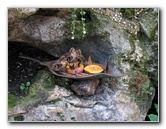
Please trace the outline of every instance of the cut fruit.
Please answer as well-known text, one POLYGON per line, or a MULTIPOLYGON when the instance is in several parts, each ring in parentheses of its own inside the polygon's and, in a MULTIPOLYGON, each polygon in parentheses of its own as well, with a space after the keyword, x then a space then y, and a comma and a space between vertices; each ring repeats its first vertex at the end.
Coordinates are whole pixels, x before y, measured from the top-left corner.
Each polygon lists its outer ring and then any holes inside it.
POLYGON ((89 65, 85 67, 84 70, 84 71, 88 73, 93 74, 101 73, 103 70, 103 68, 98 65, 89 65))

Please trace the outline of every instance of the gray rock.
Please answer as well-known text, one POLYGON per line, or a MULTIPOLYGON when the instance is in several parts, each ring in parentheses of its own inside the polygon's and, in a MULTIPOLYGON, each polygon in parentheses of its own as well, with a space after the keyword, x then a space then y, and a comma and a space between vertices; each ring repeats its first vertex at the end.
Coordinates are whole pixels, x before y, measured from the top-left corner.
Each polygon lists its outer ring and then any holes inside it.
POLYGON ((28 17, 26 21, 24 21, 22 20, 17 27, 18 28, 13 28, 16 29, 11 31, 18 31, 19 37, 16 35, 14 35, 14 34, 9 37, 9 40, 14 41, 20 40, 21 41, 32 42, 32 39, 37 42, 42 42, 46 43, 60 40, 63 37, 64 31, 62 28, 62 26, 64 23, 65 22, 61 19, 56 17, 51 16, 49 17, 37 16, 33 15, 35 16, 28 17))
POLYGON ((154 9, 150 9, 148 10, 143 13, 142 14, 142 15, 139 21, 143 32, 147 35, 149 39, 154 39, 155 34, 157 29, 158 29, 158 11, 152 10, 154 9))
POLYGON ((9 19, 16 18, 26 18, 31 15, 35 14, 38 10, 38 8, 8 8, 9 13, 8 11, 9 15, 8 16, 9 19))
POLYGON ((67 90, 61 87, 57 86, 55 86, 54 90, 50 91, 50 95, 48 99, 46 100, 47 104, 41 105, 40 104, 36 107, 34 107, 26 113, 22 114, 22 115, 24 119, 23 121, 131 121, 136 120, 134 121, 139 121, 143 120, 140 111, 138 107, 134 101, 131 102, 131 98, 129 97, 125 94, 120 92, 116 94, 112 91, 109 89, 103 89, 100 93, 93 96, 94 97, 81 98, 77 97, 67 90), (113 100, 112 99, 113 97, 117 98, 113 100), (126 101, 124 97, 128 99, 126 101))
MULTIPOLYGON (((29 95, 24 98, 19 104, 9 111, 9 121, 14 121, 16 116, 22 116, 24 121, 143 121, 146 115, 142 113, 136 100, 139 96, 133 99, 129 93, 120 87, 117 86, 110 88, 110 83, 109 79, 103 80, 103 82, 98 86, 96 91, 94 95, 89 97, 80 97, 76 95, 70 90, 63 87, 58 86, 53 83, 55 78, 50 74, 46 71, 40 71, 36 76, 37 80, 35 79, 32 84, 29 95)), ((146 92, 143 94, 148 94, 151 92, 146 92)), ((118 85, 117 83, 113 85, 118 85)), ((123 83, 120 80, 118 81, 123 83)), ((127 86, 122 86, 125 87, 127 86)))
POLYGON ((98 79, 94 79, 92 80, 88 80, 76 81, 71 85, 71 89, 77 93, 77 95, 84 96, 89 96, 94 95, 98 84, 99 84, 99 80, 98 79))

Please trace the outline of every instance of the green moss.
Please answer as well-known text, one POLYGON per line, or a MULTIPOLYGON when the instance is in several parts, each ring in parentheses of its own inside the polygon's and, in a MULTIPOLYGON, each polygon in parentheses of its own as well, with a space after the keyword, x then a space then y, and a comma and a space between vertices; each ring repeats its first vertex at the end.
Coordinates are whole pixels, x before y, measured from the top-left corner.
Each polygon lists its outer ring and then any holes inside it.
POLYGON ((143 54, 145 57, 144 57, 146 60, 147 62, 149 59, 149 55, 147 51, 147 49, 145 45, 145 42, 149 42, 145 40, 148 40, 143 36, 141 36, 140 41, 140 47, 142 48, 143 54))
POLYGON ((93 10, 89 9, 91 21, 87 23, 87 33, 89 36, 94 35, 98 32, 96 32, 97 30, 101 25, 100 21, 101 22, 98 18, 97 19, 95 12, 94 14, 93 10))
POLYGON ((54 81, 55 82, 55 86, 56 85, 63 87, 67 89, 71 89, 70 88, 72 82, 73 81, 68 79, 56 77, 54 81))
POLYGON ((55 86, 56 85, 62 86, 66 88, 70 88, 70 81, 68 79, 58 78, 59 77, 55 78, 49 71, 41 70, 36 74, 36 75, 31 82, 31 86, 29 88, 29 93, 21 102, 21 104, 22 106, 27 108, 28 107, 32 107, 36 106, 40 103, 44 101, 44 100, 48 98, 48 92, 52 90, 55 86))
POLYGON ((31 107, 36 106, 44 100, 47 96, 43 91, 43 94, 39 92, 35 94, 30 94, 24 98, 21 102, 21 106, 22 105, 25 107, 29 107, 27 106, 31 107))
POLYGON ((130 19, 134 17, 134 12, 135 14, 134 9, 135 8, 121 8, 120 11, 124 17, 129 18, 130 19))
POLYGON ((149 39, 154 40, 155 38, 155 33, 158 29, 158 12, 154 12, 153 9, 148 9, 150 10, 147 10, 143 13, 142 14, 140 21, 141 27, 143 31, 148 37, 149 39))
POLYGON ((29 94, 22 100, 21 104, 25 106, 34 105, 39 103, 45 99, 46 99, 48 95, 48 91, 55 87, 55 83, 54 78, 55 80, 54 76, 48 71, 43 70, 39 71, 38 72, 32 81, 31 86, 29 89, 29 94))
POLYGON ((14 107, 16 104, 17 100, 17 96, 16 96, 12 94, 8 94, 8 107, 9 109, 14 107))
POLYGON ((135 44, 134 39, 132 35, 130 35, 129 39, 131 47, 132 47, 132 48, 134 52, 136 47, 135 44))
POLYGON ((24 119, 25 118, 21 115, 19 116, 15 116, 14 119, 16 121, 23 121, 24 119))
POLYGON ((137 61, 132 59, 132 60, 129 58, 128 59, 127 61, 129 62, 132 69, 132 70, 143 71, 144 71, 146 66, 147 66, 147 63, 150 59, 149 54, 147 49, 146 42, 149 42, 146 40, 148 39, 143 36, 145 35, 140 36, 138 40, 135 40, 133 36, 131 34, 129 39, 130 43, 130 44, 132 48, 132 52, 128 53, 128 56, 127 57, 132 57, 129 55, 134 54, 135 56, 139 56, 139 53, 135 53, 136 51, 136 42, 138 43, 138 47, 139 47, 141 48, 140 53, 142 56, 141 56, 139 61, 137 61))
POLYGON ((55 79, 53 75, 48 71, 42 70, 40 70, 33 79, 32 82, 30 89, 30 93, 33 92, 31 93, 35 93, 39 91, 44 89, 45 88, 47 89, 54 88, 55 84, 54 78, 55 79))
MULTIPOLYGON (((130 93, 130 98, 136 102, 140 108, 141 110, 148 109, 148 107, 150 108, 154 93, 155 92, 154 87, 151 82, 150 79, 149 79, 143 83, 140 89, 141 90, 137 90, 136 85, 137 85, 136 76, 136 70, 135 72, 133 71, 135 74, 133 74, 130 80, 129 87, 131 92, 130 93)), ((144 71, 140 73, 140 77, 142 81, 143 79, 148 77, 148 75, 146 71, 144 71)), ((148 111, 143 111, 146 112, 148 111)))

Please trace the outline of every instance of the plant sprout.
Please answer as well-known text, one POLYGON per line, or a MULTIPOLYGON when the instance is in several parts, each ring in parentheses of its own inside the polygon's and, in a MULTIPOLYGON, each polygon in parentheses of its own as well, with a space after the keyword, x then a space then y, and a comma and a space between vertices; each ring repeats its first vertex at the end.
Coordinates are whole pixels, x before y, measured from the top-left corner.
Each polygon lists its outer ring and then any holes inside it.
POLYGON ((21 82, 20 89, 22 91, 23 91, 32 84, 29 82, 24 83, 26 84, 22 83, 21 82))

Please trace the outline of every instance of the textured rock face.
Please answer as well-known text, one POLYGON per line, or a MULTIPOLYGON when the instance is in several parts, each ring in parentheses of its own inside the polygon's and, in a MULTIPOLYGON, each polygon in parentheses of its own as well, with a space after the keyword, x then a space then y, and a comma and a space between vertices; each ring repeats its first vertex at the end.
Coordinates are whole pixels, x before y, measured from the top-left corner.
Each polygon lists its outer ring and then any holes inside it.
MULTIPOLYGON (((148 36, 148 38, 153 40, 155 37, 156 36, 154 36, 157 29, 155 28, 158 28, 158 10, 159 9, 156 8, 152 9, 148 12, 143 13, 141 17, 142 17, 140 20, 140 24, 143 32, 148 36)), ((155 39, 158 40, 158 38, 155 39)))
POLYGON ((71 89, 77 93, 77 95, 88 96, 94 95, 98 84, 99 84, 99 80, 97 79, 94 79, 90 80, 86 80, 78 81, 74 82, 71 86, 71 89))
MULTIPOLYGON (((39 15, 39 11, 34 15, 30 16, 26 19, 17 19, 18 23, 13 27, 13 22, 9 21, 9 41, 23 42, 30 45, 43 50, 52 55, 58 57, 69 51, 71 47, 82 49, 81 50, 86 59, 91 55, 93 61, 97 63, 104 64, 108 61, 113 64, 123 73, 129 73, 126 77, 101 79, 96 89, 96 92, 90 91, 85 92, 93 96, 85 97, 77 96, 71 89, 76 90, 82 87, 77 88, 77 83, 73 82, 72 88, 66 89, 60 86, 55 82, 50 84, 53 86, 46 90, 45 88, 38 92, 38 96, 43 95, 43 97, 37 97, 33 104, 30 106, 18 105, 11 112, 15 112, 17 115, 17 109, 22 109, 23 113, 24 121, 44 121, 42 120, 51 121, 143 121, 151 105, 155 90, 153 85, 151 84, 151 80, 148 80, 142 84, 140 91, 136 89, 137 83, 136 76, 139 71, 142 80, 148 77, 148 73, 153 74, 152 79, 156 82, 156 86, 158 82, 158 35, 158 31, 156 19, 149 27, 145 19, 154 20, 148 17, 154 14, 158 18, 158 12, 148 9, 141 13, 139 20, 141 30, 139 35, 133 35, 120 26, 118 21, 114 21, 106 15, 102 15, 94 11, 89 11, 88 14, 91 18, 89 22, 87 22, 87 35, 84 39, 76 38, 72 40, 69 35, 68 30, 70 30, 70 26, 68 23, 69 19, 64 16, 57 13, 53 16, 39 15)), ((64 14, 70 14, 70 10, 61 10, 65 12, 64 14)), ((38 86, 42 85, 39 76, 38 86)), ((49 10, 48 12, 55 12, 54 8, 49 10)), ((79 93, 79 95, 84 95, 84 91, 79 93)), ((8 119, 13 121, 13 116, 8 119)), ((126 23, 129 27, 129 23, 126 23)))
POLYGON ((31 15, 35 14, 38 10, 38 8, 9 8, 9 13, 8 17, 9 19, 16 18, 26 18, 31 15))
POLYGON ((9 110, 9 121, 14 121, 16 116, 21 116, 23 119, 23 121, 140 121, 144 120, 144 115, 135 100, 128 91, 124 91, 124 89, 120 89, 109 82, 109 79, 104 80, 99 84, 95 93, 93 96, 85 97, 80 97, 76 95, 70 90, 68 90, 63 87, 56 85, 56 77, 54 77, 47 71, 40 71, 35 77, 31 86, 30 89, 29 95, 24 98, 21 102, 12 109, 9 110), (112 86, 110 89, 111 84, 112 86))
MULTIPOLYGON (((140 110, 134 101, 130 102, 131 99, 124 94, 119 93, 115 94, 109 89, 105 89, 104 91, 100 93, 100 99, 97 94, 91 98, 80 99, 75 96, 62 96, 61 100, 57 101, 57 102, 46 105, 41 105, 29 111, 27 114, 23 115, 25 121, 142 121, 140 110), (113 101, 109 98, 113 98, 111 97, 116 97, 117 99, 113 101), (113 95, 108 95, 111 93, 113 95)), ((55 92, 59 93, 59 90, 63 91, 63 94, 67 92, 66 90, 57 86, 56 87, 54 93, 55 92)))
MULTIPOLYGON (((114 92, 115 88, 110 89, 107 83, 99 85, 96 92, 93 96, 87 97, 81 97, 74 95, 72 91, 59 86, 53 83, 56 78, 52 78, 52 75, 46 71, 40 71, 35 78, 41 77, 39 79, 35 79, 31 86, 29 95, 23 99, 21 103, 10 110, 9 115, 13 115, 17 116, 19 115, 23 117, 23 121, 142 121, 143 119, 142 115, 137 104, 133 101, 129 95, 120 90, 114 92), (44 87, 49 84, 52 87, 44 87)), ((14 117, 9 117, 9 121, 13 121, 14 117)))

